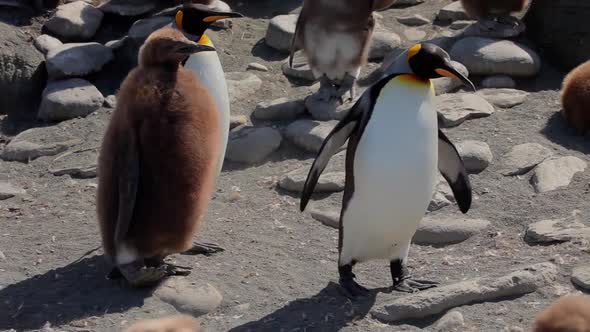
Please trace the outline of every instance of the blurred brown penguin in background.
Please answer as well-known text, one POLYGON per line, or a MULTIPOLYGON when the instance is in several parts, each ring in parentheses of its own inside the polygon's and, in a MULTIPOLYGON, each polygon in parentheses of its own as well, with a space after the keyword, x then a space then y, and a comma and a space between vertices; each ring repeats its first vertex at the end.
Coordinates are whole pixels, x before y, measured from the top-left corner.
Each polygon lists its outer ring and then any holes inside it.
POLYGON ((157 319, 144 320, 134 324, 125 330, 125 332, 201 332, 205 331, 201 327, 199 321, 191 316, 187 315, 175 315, 157 319))
POLYGON ((579 295, 570 295, 562 297, 543 310, 537 317, 531 332, 590 332, 590 297, 579 295))
POLYGON ((529 6, 531 0, 460 0, 468 16, 481 22, 481 24, 490 29, 494 29, 493 21, 494 21, 511 25, 520 25, 519 20, 511 16, 511 14, 522 11, 529 6))
POLYGON ((571 127, 576 129, 578 133, 582 135, 586 133, 590 130, 590 60, 575 68, 565 77, 561 92, 562 110, 562 114, 571 127))
POLYGON ((185 3, 189 3, 202 4, 207 6, 212 9, 220 11, 224 11, 228 12, 232 10, 230 6, 226 3, 224 1, 218 0, 184 0, 185 3))
POLYGON ((105 255, 115 267, 110 276, 122 275, 134 286, 148 286, 169 275, 190 273, 164 262, 164 256, 192 249, 191 253, 211 253, 222 249, 214 245, 191 242, 206 211, 214 186, 220 145, 218 115, 213 99, 192 71, 185 69, 179 64, 189 56, 197 52, 214 50, 214 48, 189 41, 180 31, 172 28, 163 28, 151 34, 141 48, 139 54, 139 66, 131 71, 122 84, 117 97, 118 102, 104 136, 99 161, 99 180, 97 198, 97 210, 105 255))

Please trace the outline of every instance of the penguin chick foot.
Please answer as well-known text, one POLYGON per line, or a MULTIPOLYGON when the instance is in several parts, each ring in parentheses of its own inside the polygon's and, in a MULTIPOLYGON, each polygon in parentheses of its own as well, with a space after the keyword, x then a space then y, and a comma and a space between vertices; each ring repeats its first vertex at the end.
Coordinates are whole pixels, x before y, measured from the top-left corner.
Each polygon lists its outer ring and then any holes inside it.
POLYGON ((336 97, 340 99, 340 100, 343 105, 345 101, 350 100, 354 100, 356 93, 356 77, 353 76, 347 73, 344 78, 341 85, 339 87, 336 91, 336 97), (344 96, 348 91, 350 95, 348 100, 344 100, 344 96))
POLYGON ((224 251, 225 249, 218 245, 214 243, 211 243, 195 241, 194 243, 193 241, 193 247, 186 251, 181 254, 188 255, 197 255, 201 254, 207 256, 209 256, 216 253, 224 251))
POLYGON ((143 263, 137 262, 131 262, 133 263, 118 265, 117 267, 122 276, 128 281, 131 286, 136 287, 148 287, 156 284, 169 275, 167 269, 166 265, 161 265, 157 267, 146 267, 143 263))
POLYGON ((413 279, 408 277, 398 282, 393 284, 393 290, 401 292, 412 293, 427 289, 437 287, 439 282, 424 280, 413 279))

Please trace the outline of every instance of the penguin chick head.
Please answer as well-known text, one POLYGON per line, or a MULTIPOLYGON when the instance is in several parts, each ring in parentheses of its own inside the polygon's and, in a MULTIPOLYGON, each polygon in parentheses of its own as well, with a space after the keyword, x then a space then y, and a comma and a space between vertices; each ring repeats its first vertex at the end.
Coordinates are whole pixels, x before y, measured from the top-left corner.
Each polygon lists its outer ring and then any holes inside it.
POLYGON ((532 332, 587 332, 590 325, 590 297, 579 295, 569 295, 559 299, 545 309, 537 316, 532 332))
POLYGON ((214 51, 215 49, 210 46, 198 44, 187 39, 182 32, 172 28, 166 27, 156 31, 149 36, 140 49, 139 54, 139 62, 140 66, 149 66, 166 65, 177 66, 188 57, 192 54, 204 51, 214 51))
POLYGON ((427 43, 413 45, 407 52, 407 58, 408 64, 413 73, 424 79, 431 79, 443 77, 447 77, 459 80, 468 87, 475 91, 473 83, 454 66, 448 53, 441 48, 433 44, 427 43))
POLYGON ((205 5, 188 3, 185 4, 176 12, 175 21, 176 26, 185 33, 201 38, 204 34, 206 29, 214 22, 224 19, 242 17, 244 15, 234 12, 217 11, 205 5))

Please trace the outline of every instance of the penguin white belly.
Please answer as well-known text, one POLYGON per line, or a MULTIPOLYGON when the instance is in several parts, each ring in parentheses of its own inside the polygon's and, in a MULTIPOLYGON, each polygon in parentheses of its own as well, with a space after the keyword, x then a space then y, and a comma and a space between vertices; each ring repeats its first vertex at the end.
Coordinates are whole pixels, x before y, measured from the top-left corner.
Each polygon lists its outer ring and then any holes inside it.
POLYGON ((194 72, 202 83, 208 90, 214 99, 219 112, 220 138, 221 145, 218 168, 218 175, 220 172, 223 164, 228 138, 230 119, 230 105, 227 87, 224 72, 218 56, 216 52, 200 52, 190 56, 186 62, 184 67, 194 72))
POLYGON ((430 84, 409 79, 409 74, 393 79, 382 89, 369 121, 358 144, 354 159, 354 191, 342 218, 342 228, 343 236, 340 263, 345 265, 353 260, 358 262, 374 259, 404 259, 407 254, 410 242, 430 202, 437 175, 438 147, 437 116, 432 102, 433 92, 430 84))

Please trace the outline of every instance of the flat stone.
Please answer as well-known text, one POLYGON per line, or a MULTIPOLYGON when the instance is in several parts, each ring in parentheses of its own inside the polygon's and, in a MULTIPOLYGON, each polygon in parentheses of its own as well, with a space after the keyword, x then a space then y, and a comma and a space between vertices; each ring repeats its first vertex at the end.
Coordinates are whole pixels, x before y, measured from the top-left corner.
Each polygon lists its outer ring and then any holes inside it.
POLYGON ((244 125, 248 122, 248 118, 246 116, 242 115, 231 115, 230 118, 230 129, 233 129, 239 126, 244 125))
POLYGON ((436 322, 434 326, 434 330, 440 332, 460 332, 464 331, 464 324, 465 326, 464 318, 461 312, 453 310, 447 313, 440 319, 436 322))
POLYGON ((82 140, 71 136, 66 129, 57 126, 47 127, 33 128, 22 132, 12 139, 5 147, 1 156, 3 160, 12 161, 28 162, 42 156, 49 156, 56 155, 68 149, 70 147, 82 143, 82 140))
POLYGON ((96 149, 79 152, 67 152, 55 158, 51 164, 49 171, 52 174, 56 176, 69 175, 73 178, 87 179, 88 178, 95 178, 97 175, 98 154, 96 149))
POLYGON ((269 70, 269 68, 261 64, 257 63, 249 63, 247 67, 247 70, 254 70, 264 72, 268 72, 269 70))
MULTIPOLYGON (((464 85, 462 82, 456 79, 446 77, 437 78, 432 80, 435 90, 436 95, 446 94, 452 92, 456 90, 460 87, 464 85)), ((467 77, 469 77, 469 72, 466 67, 462 64, 455 61, 451 61, 458 70, 461 73, 467 77)))
POLYGON ((171 305, 179 312, 196 317, 202 316, 214 311, 222 303, 222 295, 215 287, 208 283, 202 281, 192 282, 182 278, 172 277, 165 280, 154 292, 154 296, 162 301, 171 305))
POLYGON ((426 32, 417 28, 409 28, 404 31, 404 35, 408 41, 414 42, 423 40, 426 38, 427 34, 426 32))
POLYGON ((471 219, 456 215, 448 217, 433 217, 427 216, 423 218, 420 225, 413 238, 414 243, 422 245, 448 245, 462 242, 481 232, 490 226, 490 222, 482 219, 471 219))
POLYGON ((425 0, 398 0, 393 3, 394 6, 397 6, 404 7, 409 6, 414 6, 425 2, 425 0))
POLYGON ((493 155, 490 148, 488 144, 484 142, 472 140, 467 140, 457 144, 456 147, 460 155, 463 160, 465 167, 468 173, 479 173, 487 168, 493 159, 493 155))
POLYGON ((47 70, 50 77, 55 79, 74 76, 85 76, 92 73, 97 72, 106 64, 114 58, 112 50, 105 46, 98 43, 93 42, 89 43, 75 43, 65 44, 61 46, 50 50, 47 55, 47 70))
POLYGON ((46 54, 52 49, 62 46, 63 44, 61 41, 56 38, 46 34, 42 34, 35 39, 34 44, 34 45, 41 53, 46 54))
POLYGON ((420 26, 432 23, 429 19, 419 14, 415 14, 413 15, 398 17, 397 16, 397 21, 402 24, 409 26, 420 26))
POLYGON ((282 135, 278 130, 268 127, 243 127, 230 132, 226 154, 226 158, 231 161, 245 163, 256 163, 262 161, 272 153, 278 149, 282 141, 282 135))
POLYGON ((117 98, 116 100, 116 95, 109 95, 105 97, 104 105, 109 108, 116 108, 116 104, 117 98))
POLYGON ((408 319, 420 319, 439 314, 455 307, 475 303, 495 301, 505 298, 519 296, 534 292, 538 289, 554 282, 558 273, 557 267, 550 263, 542 263, 529 266, 500 277, 476 278, 448 285, 444 285, 399 297, 386 304, 378 306, 372 310, 373 316, 385 322, 393 322, 408 319))
POLYGON ((323 142, 338 122, 334 120, 325 122, 303 119, 294 122, 287 127, 285 132, 287 140, 288 139, 301 148, 309 152, 317 153, 319 150, 323 142))
POLYGON ((305 113, 306 107, 303 100, 291 100, 285 97, 271 101, 259 103, 252 114, 253 118, 260 120, 268 120, 272 121, 281 120, 292 120, 299 117, 305 113))
POLYGON ((493 38, 512 38, 516 37, 520 35, 525 31, 526 27, 523 22, 519 22, 519 25, 516 26, 512 24, 506 24, 494 22, 494 28, 490 29, 484 26, 478 22, 468 27, 463 33, 464 36, 475 36, 493 38))
POLYGON ((181 332, 202 332, 203 330, 199 321, 190 315, 172 315, 166 317, 142 320, 133 324, 123 331, 126 332, 145 332, 149 331, 156 332, 175 332, 173 331, 181 332))
POLYGON ((590 240, 590 227, 579 221, 574 218, 561 218, 563 219, 544 220, 530 224, 527 228, 524 239, 528 244, 548 244, 583 239, 590 240))
POLYGON ((451 58, 464 64, 472 75, 497 75, 501 74, 516 77, 529 77, 534 76, 540 71, 541 65, 541 60, 538 54, 531 49, 525 46, 509 40, 501 40, 478 37, 466 37, 456 42, 450 52, 451 58))
POLYGON ((453 30, 460 30, 466 28, 471 25, 478 21, 468 20, 459 20, 457 21, 452 22, 449 28, 453 30))
POLYGON ((385 31, 377 31, 373 33, 371 45, 369 51, 369 60, 378 60, 382 59, 389 54, 395 50, 401 47, 402 43, 401 39, 399 35, 393 32, 385 31))
POLYGON ((143 42, 151 33, 171 23, 173 18, 167 17, 153 17, 139 20, 134 23, 131 27, 128 32, 128 37, 139 42, 143 42))
POLYGON ((546 159, 554 154, 553 150, 545 147, 537 143, 526 143, 515 146, 507 153, 502 158, 502 168, 501 173, 504 175, 521 175, 526 173, 546 159))
POLYGON ((294 67, 290 68, 288 59, 283 63, 282 68, 283 74, 288 77, 310 81, 314 81, 315 79, 313 72, 310 67, 304 52, 302 51, 298 51, 294 53, 293 62, 293 66, 294 67))
POLYGON ((437 18, 441 21, 446 22, 452 22, 462 20, 470 20, 470 18, 465 11, 460 1, 455 1, 441 9, 438 14, 437 18))
POLYGON ((305 99, 305 106, 308 111, 311 115, 313 119, 318 120, 324 121, 335 120, 340 120, 344 118, 348 112, 355 102, 347 101, 342 105, 339 100, 335 99, 327 101, 321 100, 316 92, 305 99))
POLYGON ((142 15, 154 10, 156 7, 156 1, 146 0, 111 0, 102 4, 99 9, 105 13, 111 13, 122 16, 137 16, 142 15))
POLYGON ((586 162, 576 157, 569 156, 567 157, 551 157, 546 159, 535 168, 533 176, 531 180, 536 192, 540 193, 550 191, 568 186, 576 173, 584 171, 587 165, 586 162))
POLYGON ((267 45, 279 51, 287 53, 290 51, 291 41, 295 32, 296 24, 299 15, 291 14, 289 15, 282 15, 276 16, 270 20, 265 39, 267 45))
POLYGON ((104 102, 104 98, 98 89, 88 81, 81 79, 74 78, 65 80, 53 81, 49 83, 43 93, 42 101, 38 115, 38 118, 45 121, 61 121, 78 117, 84 117, 101 108, 104 102))
POLYGON ((5 200, 9 198, 26 194, 25 190, 10 183, 0 181, 0 200, 5 200))
POLYGON ((583 265, 575 266, 572 272, 572 278, 571 276, 572 283, 581 288, 587 291, 590 291, 590 264, 585 264, 583 265))
POLYGON ((260 89, 262 85, 262 81, 259 77, 254 74, 250 72, 227 72, 225 76, 227 84, 230 103, 234 104, 232 103, 239 101, 243 101, 255 93, 260 89))
POLYGON ((114 40, 113 40, 106 42, 104 45, 109 48, 113 50, 113 51, 119 49, 125 45, 125 41, 127 40, 128 36, 126 36, 120 39, 114 40))
POLYGON ((340 220, 340 212, 333 210, 325 210, 311 207, 309 210, 312 217, 314 219, 329 227, 337 229, 339 228, 340 220))
POLYGON ((484 88, 505 88, 512 89, 516 87, 516 82, 510 76, 504 75, 495 75, 493 76, 489 76, 482 80, 481 85, 484 88))
POLYGON ((44 27, 53 34, 63 39, 70 40, 87 40, 93 37, 100 26, 104 15, 102 11, 83 1, 77 1, 58 6, 55 14, 45 23, 44 27))
POLYGON ((439 126, 446 128, 458 126, 465 121, 480 118, 487 117, 494 113, 494 108, 491 104, 481 97, 472 93, 458 93, 454 94, 444 94, 436 97, 435 100, 439 116, 439 126))
MULTIPOLYGON (((314 193, 326 193, 339 192, 344 190, 345 180, 345 172, 326 172, 322 173, 314 189, 314 193)), ((308 166, 285 174, 279 181, 279 187, 288 191, 301 193, 303 189, 309 170, 308 166)))
POLYGON ((477 91, 477 93, 489 102, 498 107, 503 108, 511 108, 518 105, 522 104, 530 93, 520 90, 503 88, 501 89, 482 89, 477 91))

